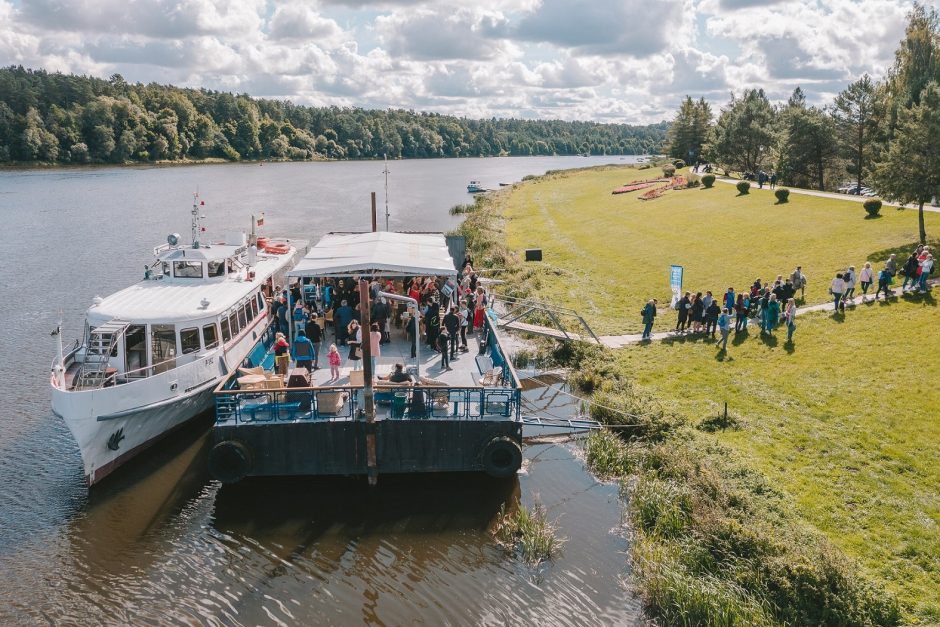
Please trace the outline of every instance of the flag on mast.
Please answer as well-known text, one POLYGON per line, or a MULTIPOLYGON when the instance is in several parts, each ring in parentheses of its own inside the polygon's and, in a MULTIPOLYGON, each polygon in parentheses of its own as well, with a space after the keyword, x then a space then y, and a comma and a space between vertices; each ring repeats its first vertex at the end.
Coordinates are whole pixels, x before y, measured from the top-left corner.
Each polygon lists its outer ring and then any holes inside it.
POLYGON ((260 217, 257 218, 256 222, 256 226, 261 228, 264 224, 264 212, 262 212, 260 216, 260 217))

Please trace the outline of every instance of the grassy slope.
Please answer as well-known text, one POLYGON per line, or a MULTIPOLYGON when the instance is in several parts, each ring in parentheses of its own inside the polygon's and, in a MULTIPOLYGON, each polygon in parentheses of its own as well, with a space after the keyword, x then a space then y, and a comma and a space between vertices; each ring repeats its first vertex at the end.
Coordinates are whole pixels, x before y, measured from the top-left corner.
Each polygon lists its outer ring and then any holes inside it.
MULTIPOLYGON (((792 495, 802 515, 897 594, 916 615, 931 623, 940 622, 940 455, 940 391, 936 386, 940 370, 937 302, 918 298, 859 307, 840 322, 820 312, 800 320, 794 349, 785 350, 781 333, 777 344, 751 337, 731 346, 728 359, 717 361, 714 346, 694 340, 630 347, 617 353, 618 364, 641 384, 693 420, 717 412, 724 401, 746 421, 746 428, 713 436, 742 454, 742 458, 792 495)), ((648 294, 664 296, 668 263, 684 263, 688 286, 741 285, 791 269, 798 258, 811 278, 808 301, 824 301, 830 273, 861 258, 882 259, 887 252, 910 241, 916 227, 916 213, 891 210, 880 220, 864 220, 858 204, 792 195, 789 204, 776 207, 767 191, 737 198, 732 187, 666 193, 666 197, 642 204, 634 197, 610 196, 610 189, 629 180, 648 177, 650 171, 608 170, 553 177, 515 190, 504 206, 510 219, 506 235, 512 249, 541 245, 548 262, 578 278, 543 281, 540 291, 553 301, 578 308, 605 332, 638 329, 636 312, 648 294)))
MULTIPOLYGON (((515 189, 507 208, 507 243, 512 250, 541 246, 546 263, 567 272, 565 281, 546 283, 535 294, 580 311, 599 333, 612 334, 640 331, 639 309, 649 297, 659 297, 661 304, 669 298, 668 270, 671 263, 685 266, 685 289, 723 293, 728 286, 747 287, 758 277, 770 281, 779 274, 788 275, 799 262, 809 278, 807 301, 813 303, 826 301, 828 286, 834 273, 854 263, 859 270, 866 259, 881 264, 890 252, 903 252, 916 237, 916 212, 885 209, 881 218, 867 221, 859 203, 791 194, 789 203, 778 206, 770 190, 757 190, 740 197, 732 186, 674 191, 652 201, 639 201, 637 192, 613 196, 610 190, 629 181, 654 177, 660 171, 611 168, 572 173, 561 173, 515 189)), ((656 327, 674 326, 674 317, 667 311, 656 327)), ((928 231, 936 215, 928 214, 928 231)))

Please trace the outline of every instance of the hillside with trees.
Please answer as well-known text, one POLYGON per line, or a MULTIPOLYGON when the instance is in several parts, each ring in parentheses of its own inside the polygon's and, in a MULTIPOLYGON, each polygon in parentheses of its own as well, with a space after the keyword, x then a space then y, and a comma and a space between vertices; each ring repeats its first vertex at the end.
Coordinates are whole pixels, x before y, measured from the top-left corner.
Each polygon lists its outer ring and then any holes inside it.
POLYGON ((228 160, 265 159, 285 160, 399 158, 464 157, 511 155, 644 154, 661 152, 668 124, 641 126, 548 120, 493 119, 477 120, 403 110, 369 110, 337 107, 317 108, 296 105, 288 101, 262 99, 222 92, 151 84, 130 84, 117 74, 107 80, 14 67, 0 68, 0 162, 111 163, 220 159, 228 160))

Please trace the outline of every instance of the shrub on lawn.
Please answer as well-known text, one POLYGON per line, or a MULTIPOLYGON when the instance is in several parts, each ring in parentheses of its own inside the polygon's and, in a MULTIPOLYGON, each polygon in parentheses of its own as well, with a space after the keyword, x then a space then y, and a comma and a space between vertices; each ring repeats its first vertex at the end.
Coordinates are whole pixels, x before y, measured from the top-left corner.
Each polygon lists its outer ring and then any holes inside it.
POLYGON ((676 171, 676 167, 672 164, 666 164, 662 166, 663 175, 666 177, 673 177, 676 171))
POLYGON ((880 199, 871 198, 867 200, 862 204, 869 217, 873 218, 878 216, 882 207, 883 203, 880 199))
POLYGON ((749 193, 750 187, 750 183, 747 181, 739 181, 736 185, 737 191, 738 189, 739 194, 744 195, 749 193))
POLYGON ((686 165, 684 161, 680 159, 676 159, 678 160, 673 161, 673 164, 677 170, 685 167, 686 165))
POLYGON ((778 188, 774 192, 779 204, 782 204, 788 202, 788 198, 790 190, 786 188, 778 188))
POLYGON ((637 168, 638 170, 642 170, 651 169, 651 164, 647 163, 642 163, 644 164, 640 164, 637 168))
POLYGON ((705 174, 701 179, 702 183, 705 188, 711 188, 713 185, 716 179, 715 175, 711 174, 705 174))

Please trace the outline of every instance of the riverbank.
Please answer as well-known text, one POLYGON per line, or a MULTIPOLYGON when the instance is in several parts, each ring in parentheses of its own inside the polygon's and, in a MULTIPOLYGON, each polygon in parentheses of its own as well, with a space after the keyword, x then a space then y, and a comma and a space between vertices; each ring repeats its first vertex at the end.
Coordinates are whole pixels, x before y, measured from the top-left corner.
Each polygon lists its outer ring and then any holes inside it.
MULTIPOLYGON (((788 350, 781 339, 739 336, 723 357, 710 342, 687 338, 612 351, 563 349, 555 352, 586 390, 595 390, 595 416, 604 421, 637 426, 620 427, 606 466, 589 455, 594 468, 622 477, 631 495, 630 511, 639 541, 632 551, 638 586, 650 612, 669 621, 678 607, 689 617, 764 622, 851 624, 935 623, 940 617, 933 592, 938 587, 938 460, 934 454, 925 454, 919 442, 936 441, 940 425, 930 411, 940 400, 926 381, 937 380, 931 364, 925 379, 912 379, 912 355, 929 355, 938 349, 923 331, 935 322, 935 302, 931 296, 858 307, 841 318, 813 312, 799 322, 795 345, 788 350), (728 421, 723 418, 724 400, 731 404, 728 421)), ((866 220, 858 204, 806 196, 780 206, 762 189, 738 198, 731 188, 674 191, 643 205, 610 196, 610 189, 649 172, 609 168, 575 174, 551 174, 491 198, 488 206, 470 215, 463 229, 471 231, 486 260, 509 267, 505 274, 515 295, 529 294, 591 314, 593 324, 639 325, 637 313, 648 296, 668 297, 667 263, 681 263, 702 289, 749 285, 757 275, 770 280, 800 264, 814 268, 807 300, 823 302, 830 272, 905 251, 916 234, 916 215, 891 211, 879 220, 866 220), (537 242, 546 256, 544 264, 523 264, 514 253, 537 242), (720 201, 699 202, 717 191, 720 201), (662 268, 654 277, 645 268, 662 268)), ((667 316, 656 327, 674 325, 667 316)))

